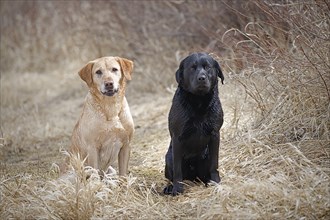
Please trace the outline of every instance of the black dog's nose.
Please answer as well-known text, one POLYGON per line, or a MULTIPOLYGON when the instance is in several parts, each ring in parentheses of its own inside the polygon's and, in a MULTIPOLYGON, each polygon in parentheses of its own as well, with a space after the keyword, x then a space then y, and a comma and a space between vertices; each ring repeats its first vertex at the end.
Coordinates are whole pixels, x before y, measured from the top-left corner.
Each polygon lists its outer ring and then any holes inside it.
POLYGON ((105 82, 105 87, 108 88, 113 88, 113 82, 111 81, 107 81, 109 82, 105 82))
POLYGON ((206 76, 204 75, 202 75, 198 77, 199 82, 200 81, 204 81, 206 78, 206 76))

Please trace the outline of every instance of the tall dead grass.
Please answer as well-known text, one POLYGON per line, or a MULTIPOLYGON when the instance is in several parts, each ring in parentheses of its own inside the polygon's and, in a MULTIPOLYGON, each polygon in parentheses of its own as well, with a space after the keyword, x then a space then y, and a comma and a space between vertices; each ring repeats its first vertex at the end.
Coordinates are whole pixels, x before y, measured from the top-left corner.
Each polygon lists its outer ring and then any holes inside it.
POLYGON ((254 132, 253 138, 266 139, 273 143, 281 143, 292 142, 307 143, 313 140, 319 141, 322 145, 330 140, 329 132, 330 122, 329 114, 330 92, 329 55, 330 57, 329 4, 325 1, 307 1, 303 2, 289 1, 285 3, 271 3, 264 1, 255 1, 254 5, 264 16, 257 17, 248 23, 243 30, 233 28, 227 31, 222 37, 224 43, 230 44, 232 52, 244 69, 240 72, 234 71, 231 76, 241 84, 250 98, 255 104, 255 110, 259 115, 253 126, 259 132, 254 132), (236 37, 236 42, 231 40, 236 37))

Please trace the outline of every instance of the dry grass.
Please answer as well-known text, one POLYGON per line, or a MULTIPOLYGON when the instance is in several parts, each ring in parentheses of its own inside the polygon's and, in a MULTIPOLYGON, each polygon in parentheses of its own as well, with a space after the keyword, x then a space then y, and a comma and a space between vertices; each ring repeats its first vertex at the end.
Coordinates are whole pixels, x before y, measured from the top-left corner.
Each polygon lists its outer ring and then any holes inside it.
POLYGON ((330 64, 330 46, 329 17, 328 13, 330 5, 325 1, 314 2, 310 1, 304 3, 294 2, 285 4, 269 3, 262 1, 256 1, 254 6, 268 15, 262 16, 248 23, 243 30, 233 29, 226 31, 222 38, 224 42, 228 42, 227 38, 234 34, 239 35, 232 48, 234 53, 242 59, 240 63, 244 69, 238 73, 231 75, 235 80, 243 86, 250 99, 254 104, 256 115, 252 128, 255 132, 250 132, 251 138, 274 144, 295 143, 300 150, 312 157, 313 162, 322 164, 325 168, 330 166, 327 154, 330 136, 329 130, 330 126, 329 104, 330 100, 330 76, 329 72, 330 64), (319 157, 312 156, 313 153, 319 157))
MULTIPOLYGON (((132 174, 125 178, 120 179, 116 176, 107 175, 101 180, 97 174, 97 171, 90 168, 83 169, 81 161, 76 158, 72 158, 72 164, 77 175, 72 175, 71 181, 65 179, 32 181, 29 175, 14 176, 9 179, 2 179, 3 191, 2 218, 25 218, 29 219, 34 217, 43 218, 59 219, 122 218, 126 219, 135 218, 141 219, 193 218, 199 219, 218 218, 260 218, 264 219, 275 218, 322 218, 329 214, 324 210, 319 208, 329 203, 329 185, 327 177, 317 167, 300 155, 294 156, 296 152, 294 146, 283 146, 282 150, 274 150, 251 145, 250 148, 256 151, 252 154, 245 146, 231 147, 225 150, 227 155, 238 155, 234 158, 223 155, 221 161, 222 166, 221 172, 224 177, 222 184, 214 184, 208 188, 198 185, 187 186, 187 191, 184 195, 175 198, 163 196, 158 192, 165 183, 157 172, 151 175, 158 178, 151 180, 147 178, 149 173, 132 174), (92 176, 86 181, 86 172, 92 176)), ((152 169, 162 169, 160 165, 152 169)))
POLYGON ((1 1, 1 108, 0 167, 0 219, 278 219, 328 219, 330 215, 330 176, 329 53, 329 4, 325 1, 290 1, 282 2, 254 1, 191 1, 187 4, 183 1, 141 1, 137 2, 115 1, 106 3, 47 1, 1 1), (219 160, 219 169, 222 182, 208 187, 186 181, 185 193, 177 197, 165 196, 160 192, 167 182, 164 177, 164 158, 169 142, 167 126, 167 117, 173 95, 174 73, 181 58, 192 50, 207 50, 221 62, 226 78, 226 85, 218 87, 225 114, 225 124, 221 131, 221 142, 219 160), (74 124, 78 118, 87 89, 75 72, 89 60, 102 55, 119 55, 135 60, 135 69, 132 82, 128 85, 127 95, 136 127, 130 163, 130 175, 121 179, 115 174, 100 179, 95 169, 83 166, 81 159, 65 154, 74 124), (72 173, 58 179, 57 166, 66 156, 70 156, 72 173))

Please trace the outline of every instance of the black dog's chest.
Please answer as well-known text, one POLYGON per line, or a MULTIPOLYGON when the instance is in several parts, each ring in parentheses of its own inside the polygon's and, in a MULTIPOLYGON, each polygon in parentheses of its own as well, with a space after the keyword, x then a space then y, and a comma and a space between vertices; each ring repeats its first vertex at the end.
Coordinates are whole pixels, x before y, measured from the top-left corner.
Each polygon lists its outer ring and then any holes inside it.
POLYGON ((211 135, 213 129, 211 125, 210 124, 210 120, 206 119, 202 119, 191 117, 193 118, 188 119, 183 125, 179 137, 179 141, 184 141, 186 142, 195 141, 196 143, 203 142, 211 135))
POLYGON ((184 157, 187 158, 194 157, 197 155, 203 155, 211 138, 211 137, 213 130, 208 124, 208 120, 189 119, 184 125, 181 133, 178 138, 182 145, 182 152, 184 157))
POLYGON ((208 145, 210 138, 211 137, 201 136, 192 136, 192 137, 184 141, 182 150, 182 154, 183 158, 189 159, 190 158, 194 158, 196 157, 201 158, 205 156, 205 152, 207 151, 208 145))

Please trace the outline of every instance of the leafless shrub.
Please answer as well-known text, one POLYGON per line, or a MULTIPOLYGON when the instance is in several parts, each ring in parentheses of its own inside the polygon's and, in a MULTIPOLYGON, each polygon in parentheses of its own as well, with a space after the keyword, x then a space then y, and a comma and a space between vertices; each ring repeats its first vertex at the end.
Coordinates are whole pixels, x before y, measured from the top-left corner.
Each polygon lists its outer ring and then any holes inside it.
POLYGON ((239 58, 244 69, 238 73, 240 66, 236 69, 232 69, 234 78, 239 82, 256 105, 256 110, 261 114, 254 127, 259 130, 258 136, 267 138, 278 143, 303 140, 320 139, 329 141, 329 129, 330 125, 329 116, 330 87, 329 60, 330 51, 329 6, 326 1, 306 1, 302 2, 296 1, 279 2, 255 1, 254 7, 258 8, 262 15, 247 23, 243 31, 233 27, 225 33, 222 38, 225 43, 229 39, 235 38, 237 42, 231 42, 233 54, 239 58))

